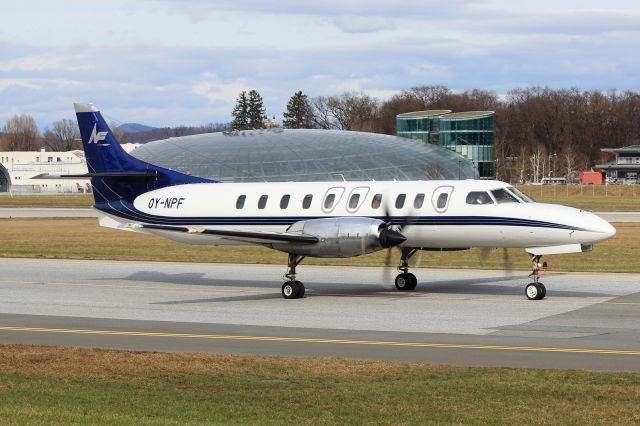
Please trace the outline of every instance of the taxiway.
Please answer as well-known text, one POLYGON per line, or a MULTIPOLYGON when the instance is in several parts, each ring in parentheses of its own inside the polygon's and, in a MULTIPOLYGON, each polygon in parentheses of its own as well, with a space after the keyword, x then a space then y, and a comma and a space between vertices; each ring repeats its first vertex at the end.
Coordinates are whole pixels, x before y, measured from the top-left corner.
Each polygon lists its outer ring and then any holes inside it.
POLYGON ((470 365, 640 371, 640 274, 556 273, 543 277, 549 293, 546 300, 535 302, 524 299, 525 271, 506 277, 502 271, 415 269, 419 284, 415 292, 398 293, 382 268, 313 266, 303 264, 298 271, 308 290, 305 299, 284 300, 279 293, 284 266, 21 259, 0 259, 0 343, 16 343, 165 351, 187 351, 294 356, 326 356, 470 365))

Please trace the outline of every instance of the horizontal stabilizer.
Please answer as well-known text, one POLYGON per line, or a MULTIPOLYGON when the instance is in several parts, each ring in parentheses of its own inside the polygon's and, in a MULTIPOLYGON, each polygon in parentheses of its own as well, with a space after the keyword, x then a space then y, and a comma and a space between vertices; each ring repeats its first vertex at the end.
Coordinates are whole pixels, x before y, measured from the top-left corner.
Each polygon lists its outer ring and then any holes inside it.
POLYGON ((319 241, 316 236, 289 233, 267 232, 259 232, 232 230, 202 229, 183 227, 179 227, 160 225, 151 225, 145 224, 141 226, 144 229, 167 231, 209 235, 214 235, 240 241, 268 243, 280 243, 284 242, 295 243, 302 243, 313 244, 319 241))
POLYGON ((153 171, 147 172, 110 172, 96 173, 74 174, 57 174, 45 173, 32 177, 32 179, 70 179, 87 178, 85 179, 94 178, 156 178, 160 176, 160 173, 153 171))

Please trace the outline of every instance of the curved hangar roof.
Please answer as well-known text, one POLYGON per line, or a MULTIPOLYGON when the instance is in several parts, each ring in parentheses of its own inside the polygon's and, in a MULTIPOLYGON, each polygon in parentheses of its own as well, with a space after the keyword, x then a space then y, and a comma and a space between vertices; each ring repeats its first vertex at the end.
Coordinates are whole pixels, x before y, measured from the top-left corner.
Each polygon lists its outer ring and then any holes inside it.
POLYGON ((197 176, 228 182, 333 181, 342 180, 342 174, 347 181, 364 180, 400 180, 461 179, 476 178, 476 171, 471 163, 452 151, 411 139, 372 133, 330 130, 300 129, 271 129, 249 131, 214 133, 172 138, 150 142, 135 149, 131 154, 143 161, 197 176))

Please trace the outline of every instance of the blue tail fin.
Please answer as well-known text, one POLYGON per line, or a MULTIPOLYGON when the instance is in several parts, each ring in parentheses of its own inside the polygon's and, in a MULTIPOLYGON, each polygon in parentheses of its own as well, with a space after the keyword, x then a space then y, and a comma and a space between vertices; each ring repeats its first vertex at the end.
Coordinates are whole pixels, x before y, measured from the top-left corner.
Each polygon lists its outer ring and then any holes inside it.
POLYGON ((138 160, 125 152, 116 140, 107 124, 97 108, 91 104, 79 104, 74 104, 89 173, 91 180, 96 205, 120 200, 131 203, 138 195, 151 190, 175 185, 193 183, 211 183, 215 181, 187 175, 138 160))

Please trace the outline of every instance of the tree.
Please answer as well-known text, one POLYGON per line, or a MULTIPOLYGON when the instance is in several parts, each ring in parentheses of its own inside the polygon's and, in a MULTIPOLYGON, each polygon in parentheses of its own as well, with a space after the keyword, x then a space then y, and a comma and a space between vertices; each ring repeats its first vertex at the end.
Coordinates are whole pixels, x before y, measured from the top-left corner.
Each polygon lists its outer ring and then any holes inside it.
POLYGON ((317 97, 312 99, 313 115, 314 124, 318 127, 324 129, 352 130, 363 131, 374 131, 378 115, 379 105, 378 100, 365 94, 349 93, 345 93, 341 96, 317 97))
POLYGON ((22 114, 12 116, 3 127, 3 137, 5 149, 12 151, 33 151, 39 148, 39 132, 35 120, 31 115, 22 114))
POLYGON ((80 135, 76 120, 66 119, 58 121, 54 122, 52 129, 47 129, 43 136, 43 143, 46 148, 52 151, 68 151, 77 149, 81 149, 81 144, 79 141, 80 135))
POLYGON ((287 105, 287 110, 283 114, 284 119, 283 123, 283 127, 287 128, 298 129, 305 128, 307 129, 313 127, 313 112, 307 96, 301 91, 297 91, 290 99, 287 105))
POLYGON ((263 100, 260 94, 255 90, 251 90, 248 94, 248 112, 249 128, 254 129, 264 128, 265 126, 264 122, 266 117, 265 109, 263 105, 263 100))
POLYGON ((233 130, 245 130, 250 128, 249 123, 249 103, 246 92, 242 91, 236 101, 236 104, 232 112, 233 120, 231 126, 233 130))

